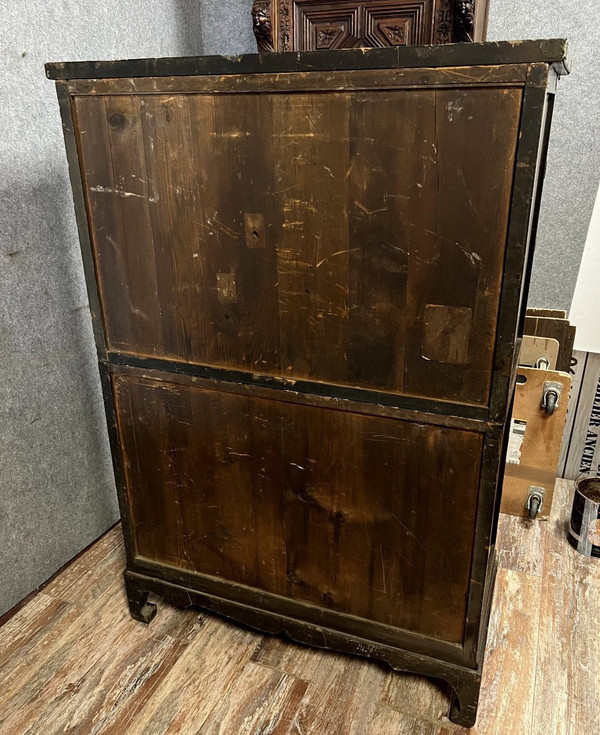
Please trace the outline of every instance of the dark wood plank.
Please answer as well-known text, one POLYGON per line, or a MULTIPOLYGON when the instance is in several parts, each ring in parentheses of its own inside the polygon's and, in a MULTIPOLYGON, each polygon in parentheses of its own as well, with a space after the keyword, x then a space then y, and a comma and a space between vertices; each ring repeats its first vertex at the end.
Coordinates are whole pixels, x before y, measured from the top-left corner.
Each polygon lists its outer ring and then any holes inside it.
MULTIPOLYGON (((482 89, 470 92, 463 90, 436 90, 435 129, 429 154, 437 163, 422 185, 435 187, 436 215, 427 231, 414 232, 416 247, 411 253, 409 269, 409 291, 415 303, 406 342, 405 392, 486 405, 489 395, 495 335, 494 331, 500 294, 502 266, 505 245, 521 95, 519 90, 482 89), (460 362, 432 359, 431 337, 423 331, 428 304, 472 311, 471 332, 466 356, 460 362), (430 356, 423 354, 425 344, 430 356)), ((451 323, 452 333, 442 339, 464 339, 464 317, 457 323, 451 323)))
POLYGON ((482 440, 481 434, 297 405, 282 407, 278 401, 245 397, 123 376, 115 378, 119 422, 126 460, 129 493, 138 553, 143 557, 249 585, 336 610, 458 642, 462 640, 482 440), (435 496, 424 492, 435 486, 435 496))
POLYGON ((284 216, 280 229, 275 228, 273 234, 277 241, 278 265, 278 294, 280 309, 281 370, 283 375, 301 378, 311 378, 328 382, 346 382, 346 355, 348 312, 348 263, 349 257, 348 234, 345 226, 346 208, 346 174, 348 170, 348 138, 349 98, 347 94, 328 94, 324 96, 302 95, 277 97, 275 111, 275 160, 280 161, 276 173, 277 193, 284 216))
POLYGON ((436 179, 430 172, 435 164, 432 145, 435 121, 434 93, 426 89, 405 94, 382 94, 370 91, 352 96, 351 158, 348 173, 348 203, 350 238, 350 327, 348 343, 348 378, 357 385, 374 385, 403 393, 404 383, 404 358, 407 326, 415 316, 417 295, 408 293, 409 258, 417 257, 420 239, 430 237, 425 231, 429 225, 433 230, 436 213, 435 187, 423 185, 427 174, 430 183, 436 179))
POLYGON ((448 410, 453 404, 400 397, 395 397, 391 405, 385 403, 386 394, 368 392, 361 390, 344 390, 323 395, 321 384, 296 381, 282 378, 264 383, 254 375, 251 382, 235 381, 238 375, 220 371, 214 372, 183 371, 182 363, 147 361, 137 361, 130 358, 125 359, 121 356, 118 360, 112 355, 111 373, 150 378, 182 385, 194 385, 235 394, 271 398, 287 402, 317 406, 338 410, 349 410, 355 413, 393 418, 469 430, 485 432, 488 426, 479 410, 475 413, 482 418, 467 417, 448 410))
POLYGON ((189 57, 108 61, 61 62, 45 64, 47 77, 55 79, 86 79, 136 77, 150 77, 212 74, 221 75, 235 73, 253 74, 257 73, 301 71, 311 72, 332 69, 357 69, 406 67, 415 68, 504 64, 542 62, 555 66, 560 73, 568 73, 567 43, 565 39, 534 40, 419 47, 402 47, 375 49, 347 49, 342 52, 308 52, 287 55, 272 54, 233 56, 189 57))
POLYGON ((103 312, 108 348, 126 348, 133 343, 140 345, 143 354, 157 354, 161 351, 163 322, 158 291, 151 209, 156 202, 156 195, 146 169, 140 101, 136 97, 81 98, 75 101, 79 142, 103 312))
POLYGON ((105 79, 98 78, 67 81, 68 89, 73 95, 168 94, 199 92, 208 92, 219 95, 277 91, 281 92, 327 90, 378 90, 431 86, 435 87, 484 85, 495 86, 499 84, 503 86, 522 85, 525 80, 527 67, 522 64, 500 64, 491 65, 459 67, 448 66, 442 69, 389 68, 373 70, 343 70, 341 64, 335 71, 329 70, 316 74, 230 74, 220 76, 217 85, 213 76, 178 76, 105 79))
POLYGON ((469 91, 412 91, 245 96, 165 95, 76 99, 82 114, 80 140, 86 168, 91 168, 87 184, 109 344, 120 351, 309 380, 371 388, 485 406, 490 386, 494 322, 497 310, 520 92, 485 88, 469 91), (447 343, 463 340, 460 356, 448 353, 447 343), (107 156, 114 160, 110 171, 101 163, 107 156), (438 327, 432 314, 447 314, 438 327), (96 128, 102 144, 92 146, 96 128))

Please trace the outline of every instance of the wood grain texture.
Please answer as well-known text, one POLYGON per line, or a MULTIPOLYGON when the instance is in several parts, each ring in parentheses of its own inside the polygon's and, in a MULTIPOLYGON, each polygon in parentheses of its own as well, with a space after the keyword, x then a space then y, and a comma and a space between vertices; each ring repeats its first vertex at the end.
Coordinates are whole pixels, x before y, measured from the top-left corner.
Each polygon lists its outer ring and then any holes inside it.
POLYGON ((347 49, 343 55, 326 52, 301 53, 287 57, 275 54, 232 56, 207 56, 121 60, 117 61, 57 62, 45 64, 47 78, 59 80, 135 79, 180 76, 227 75, 273 73, 297 71, 331 71, 333 65, 336 69, 431 68, 463 67, 481 65, 547 63, 559 74, 569 74, 568 41, 557 38, 522 41, 505 41, 482 44, 458 44, 446 46, 412 47, 400 47, 384 49, 347 49))
POLYGON ((538 625, 541 591, 541 578, 500 568, 496 582, 496 590, 490 623, 490 630, 483 673, 482 691, 486 693, 480 704, 476 726, 467 731, 460 728, 459 732, 480 735, 484 733, 501 733, 505 735, 520 735, 527 731, 524 723, 533 723, 533 708, 536 677, 536 658, 538 651, 538 625))
POLYGON ((551 338, 530 336, 525 334, 522 339, 521 348, 519 358, 519 365, 526 366, 535 367, 537 362, 541 358, 546 358, 549 362, 548 369, 555 371, 559 348, 559 344, 557 340, 551 338))
POLYGON ((559 351, 556 364, 556 370, 569 373, 571 366, 571 361, 575 336, 575 326, 571 326, 568 320, 559 316, 545 316, 539 313, 529 314, 525 318, 524 330, 525 334, 542 337, 555 338, 559 343, 559 351))
POLYGON ((570 515, 572 494, 564 490, 573 486, 562 481, 560 485, 563 491, 557 495, 549 522, 548 541, 544 549, 544 572, 539 621, 539 629, 546 632, 539 644, 538 659, 538 674, 535 693, 534 721, 539 723, 540 732, 550 732, 562 735, 591 732, 598 728, 598 713, 600 709, 600 640, 597 634, 597 622, 600 618, 600 569, 597 560, 582 555, 565 543, 566 525, 570 515))
POLYGON ((496 543, 499 564, 502 568, 517 572, 526 573, 536 576, 541 576, 544 568, 544 551, 548 529, 546 523, 534 522, 520 516, 502 515, 498 528, 496 543))
POLYGON ((483 406, 487 405, 521 95, 520 87, 489 87, 489 74, 480 88, 439 90, 424 80, 412 89, 305 93, 251 93, 76 96, 74 104, 108 348, 119 352, 388 391, 483 406), (459 357, 434 347, 442 331, 445 342, 463 341, 459 357), (461 315, 432 328, 432 307, 461 315))
POLYGON ((238 396, 140 378, 115 376, 115 390, 138 555, 192 571, 239 582, 343 612, 456 642, 462 640, 482 441, 480 434, 297 405, 281 405, 279 401, 238 396), (427 502, 426 488, 436 487, 435 502, 427 502))
MULTIPOLYGON (((526 79, 527 67, 523 63, 483 65, 476 63, 468 66, 454 67, 446 63, 440 68, 411 68, 406 66, 395 68, 360 69, 356 66, 343 69, 337 55, 338 63, 335 71, 323 69, 319 75, 304 74, 296 75, 273 73, 244 74, 238 72, 220 75, 218 85, 211 75, 177 76, 126 78, 115 78, 113 73, 107 78, 70 79, 66 87, 74 96, 89 95, 142 95, 162 93, 179 94, 198 92, 208 92, 218 94, 239 94, 265 91, 282 92, 299 91, 350 90, 397 89, 428 86, 491 85, 522 86, 526 79)), ((343 58, 348 59, 351 54, 346 53, 343 58)), ((311 64, 313 70, 317 65, 311 64)))
MULTIPOLYGON (((118 526, 0 628, 0 725, 3 735, 69 732, 91 735, 170 735, 260 733, 328 735, 332 732, 375 735, 449 735, 461 731, 447 721, 448 697, 446 687, 423 677, 396 674, 376 663, 296 645, 257 634, 215 618, 162 605, 159 615, 150 628, 130 620, 120 574, 125 560, 118 526), (93 598, 60 599, 92 582, 96 589, 93 598)), ((478 723, 470 732, 480 735, 507 733, 578 735, 595 732, 600 668, 595 632, 599 611, 600 570, 597 563, 569 548, 563 528, 570 509, 570 484, 559 480, 551 521, 527 526, 515 517, 501 516, 498 541, 501 566, 491 623, 478 723), (537 549, 528 534, 544 526, 548 534, 537 537, 537 549)))

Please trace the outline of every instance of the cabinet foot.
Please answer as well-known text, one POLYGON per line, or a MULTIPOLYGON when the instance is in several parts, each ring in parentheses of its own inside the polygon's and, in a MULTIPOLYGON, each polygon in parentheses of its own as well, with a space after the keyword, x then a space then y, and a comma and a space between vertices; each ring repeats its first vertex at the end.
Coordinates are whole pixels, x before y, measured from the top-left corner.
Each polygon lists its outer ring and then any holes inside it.
POLYGON ((149 590, 145 589, 138 584, 137 580, 130 578, 126 571, 124 575, 130 613, 132 618, 138 621, 146 624, 150 623, 157 613, 157 605, 148 601, 149 590))
POLYGON ((481 684, 481 676, 476 676, 471 680, 455 688, 450 711, 450 720, 453 722, 466 728, 470 728, 474 726, 476 721, 478 702, 481 684))

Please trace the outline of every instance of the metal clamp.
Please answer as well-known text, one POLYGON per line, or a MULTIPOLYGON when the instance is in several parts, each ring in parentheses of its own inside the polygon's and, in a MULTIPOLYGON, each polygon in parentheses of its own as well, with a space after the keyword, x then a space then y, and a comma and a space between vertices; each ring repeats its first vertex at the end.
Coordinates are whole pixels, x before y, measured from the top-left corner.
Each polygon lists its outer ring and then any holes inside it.
POLYGON ((541 401, 541 408, 545 409, 546 415, 550 416, 558 406, 561 393, 563 387, 561 383, 552 381, 545 381, 543 388, 543 393, 541 401))
POLYGON ((528 512, 529 519, 535 519, 538 514, 541 510, 543 505, 543 500, 545 491, 544 488, 537 486, 529 486, 528 491, 528 495, 526 505, 528 512))

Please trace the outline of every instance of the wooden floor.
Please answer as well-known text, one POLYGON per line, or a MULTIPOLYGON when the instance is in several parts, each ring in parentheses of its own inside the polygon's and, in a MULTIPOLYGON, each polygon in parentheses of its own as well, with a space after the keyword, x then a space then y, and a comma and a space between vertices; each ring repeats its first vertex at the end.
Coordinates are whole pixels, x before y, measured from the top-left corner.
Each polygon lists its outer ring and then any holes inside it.
MULTIPOLYGON (((448 722, 448 687, 420 677, 394 674, 376 663, 306 648, 263 636, 194 610, 179 610, 160 603, 157 619, 148 627, 130 620, 120 575, 125 561, 118 527, 77 560, 0 629, 0 734, 11 735, 67 733, 71 735, 161 735, 165 733, 292 735, 448 735, 464 731, 448 722)), ((564 526, 569 513, 570 487, 562 480, 558 485, 551 522, 526 524, 503 515, 499 537, 500 563, 477 726, 468 732, 483 735, 594 735, 600 732, 600 561, 579 556, 566 542, 564 526)))

